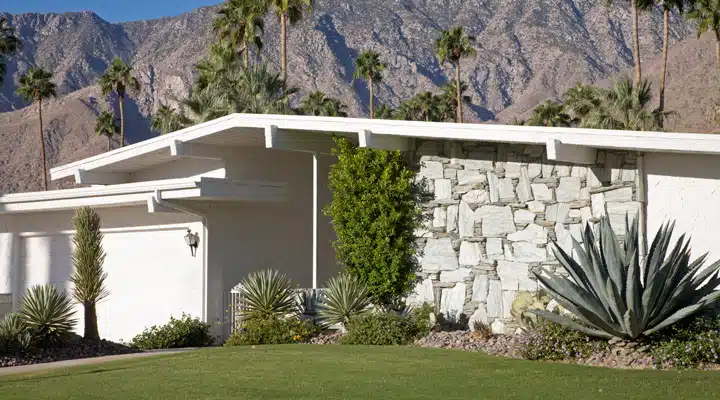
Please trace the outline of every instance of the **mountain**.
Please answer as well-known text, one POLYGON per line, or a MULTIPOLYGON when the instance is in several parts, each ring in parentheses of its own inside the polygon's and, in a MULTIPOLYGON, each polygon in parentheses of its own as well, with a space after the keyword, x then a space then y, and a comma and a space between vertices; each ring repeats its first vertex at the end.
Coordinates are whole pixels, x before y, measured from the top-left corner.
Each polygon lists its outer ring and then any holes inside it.
MULTIPOLYGON (((358 0, 352 1, 318 0, 311 15, 289 29, 289 83, 305 93, 319 89, 347 104, 351 116, 367 115, 369 94, 363 82, 352 82, 353 60, 360 51, 371 48, 379 52, 389 65, 385 79, 376 92, 382 102, 396 105, 421 90, 435 90, 452 76, 451 66, 440 65, 434 55, 434 42, 443 29, 462 24, 477 39, 478 57, 463 61, 463 79, 468 81, 473 99, 470 118, 475 121, 506 121, 525 114, 546 97, 556 99, 577 81, 603 82, 632 66, 630 14, 626 5, 608 7, 598 0, 358 0)), ((208 7, 175 17, 116 24, 107 22, 91 12, 56 14, 3 14, 15 26, 24 45, 22 53, 10 60, 4 86, 0 90, 0 128, 0 192, 36 190, 40 187, 40 177, 27 171, 39 171, 39 137, 34 107, 22 108, 25 104, 13 94, 15 80, 31 66, 37 65, 53 71, 61 97, 46 104, 47 138, 52 166, 104 151, 106 141, 93 133, 96 111, 107 106, 109 100, 100 95, 95 83, 115 55, 132 63, 143 88, 133 97, 126 111, 129 141, 137 141, 151 136, 146 120, 161 102, 173 104, 185 95, 193 80, 193 64, 204 55, 213 38, 211 26, 217 7, 208 7)), ((712 69, 712 43, 694 38, 694 28, 673 14, 671 30, 672 48, 667 106, 680 112, 676 129, 709 130, 704 114, 714 94, 704 82, 712 69)), ((641 14, 641 45, 648 77, 660 70, 656 59, 662 45, 662 14, 658 11, 641 14)), ((262 57, 275 67, 279 66, 279 27, 273 14, 268 14, 262 57)))

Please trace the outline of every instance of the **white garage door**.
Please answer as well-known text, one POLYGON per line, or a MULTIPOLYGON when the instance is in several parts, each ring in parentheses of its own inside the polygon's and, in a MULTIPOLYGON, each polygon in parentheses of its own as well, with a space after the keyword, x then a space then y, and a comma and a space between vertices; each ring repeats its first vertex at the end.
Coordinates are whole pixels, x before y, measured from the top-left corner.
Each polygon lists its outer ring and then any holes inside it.
MULTIPOLYGON (((202 316, 203 293, 202 246, 198 249, 196 257, 192 257, 184 241, 185 227, 178 227, 148 231, 111 232, 105 234, 103 245, 107 255, 104 266, 108 275, 107 286, 110 292, 109 297, 97 306, 100 337, 116 341, 123 340, 127 342, 146 327, 167 322, 171 315, 179 317, 183 312, 198 317, 202 316)), ((23 293, 29 287, 36 284, 52 283, 60 289, 71 291, 72 285, 68 280, 72 272, 72 237, 67 235, 27 237, 23 239, 20 264, 18 293, 23 293)), ((83 334, 83 312, 81 306, 76 306, 78 322, 76 332, 83 334)), ((194 223, 188 226, 195 232, 202 232, 202 224, 194 223)))

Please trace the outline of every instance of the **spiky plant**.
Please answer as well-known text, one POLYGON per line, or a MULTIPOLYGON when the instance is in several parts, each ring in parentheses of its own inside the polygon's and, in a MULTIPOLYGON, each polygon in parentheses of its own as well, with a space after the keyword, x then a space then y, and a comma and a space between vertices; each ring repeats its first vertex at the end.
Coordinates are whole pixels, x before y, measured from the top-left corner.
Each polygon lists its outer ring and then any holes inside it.
POLYGON ((636 218, 631 225, 626 219, 625 245, 620 245, 606 215, 600 221, 597 240, 589 224, 584 230, 582 246, 573 238, 574 259, 562 248, 553 242, 553 252, 570 277, 547 271, 534 271, 536 277, 560 305, 572 313, 577 320, 542 310, 529 310, 551 321, 595 337, 606 338, 635 339, 655 333, 712 305, 720 296, 720 291, 715 290, 720 284, 720 261, 703 269, 706 254, 690 263, 689 241, 682 235, 671 250, 669 246, 675 223, 666 223, 658 230, 646 258, 641 262, 638 253, 638 223, 636 218))
POLYGON ((25 353, 31 348, 31 338, 28 331, 27 326, 18 313, 8 313, 3 320, 0 320, 0 354, 25 353))
POLYGON ((275 270, 264 270, 251 273, 241 282, 241 289, 240 293, 245 302, 245 318, 258 318, 283 317, 289 314, 295 314, 299 311, 296 297, 292 290, 290 279, 284 275, 275 270))
POLYGON ((366 285, 353 275, 347 274, 342 274, 329 280, 326 285, 325 302, 318 307, 318 315, 322 325, 329 326, 339 324, 344 328, 350 317, 364 313, 368 311, 371 304, 370 294, 366 285))
POLYGON ((73 296, 77 302, 83 305, 84 311, 84 339, 99 340, 96 306, 97 302, 101 301, 109 295, 105 282, 107 275, 104 271, 103 266, 106 255, 102 245, 103 235, 100 230, 101 224, 101 218, 97 212, 88 207, 78 209, 72 222, 76 233, 73 238, 74 248, 72 258, 75 270, 70 279, 74 285, 73 296))
POLYGON ((36 342, 44 348, 61 343, 68 333, 72 330, 77 321, 73 318, 75 312, 72 308, 71 299, 63 292, 58 292, 53 285, 35 285, 27 290, 23 298, 19 311, 20 316, 36 342))

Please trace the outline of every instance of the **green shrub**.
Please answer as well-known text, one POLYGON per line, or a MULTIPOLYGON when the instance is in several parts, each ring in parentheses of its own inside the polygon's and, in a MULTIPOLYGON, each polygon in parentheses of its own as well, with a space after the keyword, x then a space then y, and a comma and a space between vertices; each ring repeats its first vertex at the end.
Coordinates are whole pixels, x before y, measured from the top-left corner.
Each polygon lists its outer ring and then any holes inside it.
POLYGON ((669 365, 682 368, 692 367, 704 363, 720 363, 720 317, 706 318, 697 318, 689 322, 674 325, 657 336, 652 347, 652 353, 658 366, 669 365))
POLYGON ((132 339, 131 344, 133 347, 144 350, 149 349, 161 349, 211 346, 214 342, 214 338, 210 333, 210 324, 203 322, 198 318, 193 318, 189 315, 183 314, 181 318, 177 319, 171 316, 169 323, 159 326, 156 325, 146 329, 132 339))
POLYGON ((521 338, 521 355, 525 358, 531 360, 562 360, 578 358, 585 358, 606 348, 608 343, 592 339, 587 335, 575 330, 570 329, 555 323, 540 319, 535 326, 524 333, 521 338))
POLYGON ((8 355, 26 353, 30 351, 32 346, 32 337, 29 332, 27 326, 22 319, 17 313, 8 313, 0 323, 0 355, 4 354, 8 355))
POLYGON ((254 318, 243 321, 241 327, 235 331, 225 343, 225 346, 259 345, 280 344, 303 343, 308 341, 319 333, 319 328, 309 321, 301 321, 298 317, 280 318, 271 316, 263 318, 254 318))
POLYGON ((370 306, 370 299, 367 286, 356 277, 348 274, 342 274, 338 276, 330 279, 326 285, 325 300, 318 308, 318 314, 321 324, 326 327, 331 325, 340 324, 344 327, 352 316, 358 315, 367 311, 370 306))
POLYGON ((298 303, 289 278, 275 270, 264 270, 251 273, 241 283, 241 295, 245 302, 245 318, 254 318, 283 317, 289 314, 296 314, 299 310, 298 303))
POLYGON ((53 285, 37 285, 29 288, 22 300, 18 314, 26 326, 34 343, 44 348, 55 345, 61 345, 67 340, 77 321, 73 318, 75 313, 70 300, 64 292, 58 292, 53 285))
POLYGON ((325 210, 326 215, 332 217, 332 223, 338 239, 334 244, 339 261, 346 266, 347 270, 368 285, 369 292, 380 305, 407 294, 415 280, 415 273, 418 267, 416 253, 414 230, 422 225, 422 215, 420 205, 424 200, 422 186, 415 183, 416 174, 409 167, 404 155, 398 152, 359 148, 343 138, 337 138, 334 153, 338 158, 329 175, 329 186, 333 194, 332 202, 325 210))
POLYGON ((405 316, 392 312, 369 313, 355 316, 350 319, 346 327, 347 332, 341 339, 341 344, 354 345, 405 345, 422 336, 427 334, 429 330, 429 314, 430 306, 414 310, 405 316))

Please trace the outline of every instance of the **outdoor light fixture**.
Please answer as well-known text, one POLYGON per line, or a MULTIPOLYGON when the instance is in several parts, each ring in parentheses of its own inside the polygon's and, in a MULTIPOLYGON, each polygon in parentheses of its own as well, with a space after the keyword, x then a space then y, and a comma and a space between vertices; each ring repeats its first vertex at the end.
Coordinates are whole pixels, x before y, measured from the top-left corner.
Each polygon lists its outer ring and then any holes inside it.
POLYGON ((197 250, 199 242, 199 236, 197 233, 193 234, 189 228, 186 235, 184 236, 186 244, 190 247, 191 253, 191 254, 194 258, 196 255, 197 250))

